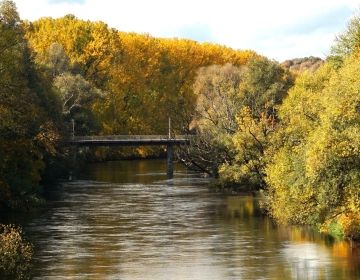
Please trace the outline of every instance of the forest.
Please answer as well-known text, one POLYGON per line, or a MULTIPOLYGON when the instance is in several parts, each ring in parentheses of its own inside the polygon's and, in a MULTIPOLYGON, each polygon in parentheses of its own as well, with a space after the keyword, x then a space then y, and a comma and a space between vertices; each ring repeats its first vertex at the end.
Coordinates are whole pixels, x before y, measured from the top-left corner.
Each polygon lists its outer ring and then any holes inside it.
MULTIPOLYGON (((14 5, 11 1, 3 1, 1 8, 1 89, 1 153, 5 155, 1 159, 1 206, 10 208, 29 207, 34 204, 41 203, 37 195, 40 182, 60 175, 67 167, 68 150, 61 145, 62 141, 70 136, 72 119, 75 123, 75 135, 154 134, 167 134, 168 117, 172 118, 173 133, 188 133, 196 105, 196 97, 192 88, 198 68, 210 65, 229 63, 238 66, 244 65, 259 55, 251 51, 235 51, 229 48, 211 44, 200 44, 194 41, 173 39, 159 39, 146 35, 123 33, 110 28, 104 23, 79 20, 70 15, 58 19, 44 18, 32 23, 21 21, 14 5)), ((94 151, 92 157, 99 160, 121 156, 131 156, 144 157, 159 153, 159 150, 141 149, 113 152, 102 149, 94 151)))
MULTIPOLYGON (((76 122, 75 135, 154 134, 166 134, 168 116, 173 120, 173 134, 196 134, 192 144, 178 152, 178 157, 187 165, 217 178, 220 185, 238 190, 255 191, 263 195, 263 209, 279 223, 311 225, 324 232, 353 239, 360 239, 360 83, 358 76, 360 69, 360 17, 354 17, 344 32, 337 37, 329 55, 325 61, 316 58, 298 59, 280 64, 250 50, 234 50, 225 46, 182 39, 159 39, 146 34, 124 33, 109 27, 105 23, 80 20, 71 14, 58 19, 42 18, 33 22, 21 21, 13 1, 3 0, 0 7, 0 208, 10 210, 29 209, 45 203, 41 194, 47 181, 65 175, 68 168, 69 150, 61 144, 71 134, 71 120, 76 122)), ((161 150, 145 148, 111 151, 103 148, 90 151, 87 156, 93 160, 102 160, 125 157, 145 157, 161 154, 161 150)))

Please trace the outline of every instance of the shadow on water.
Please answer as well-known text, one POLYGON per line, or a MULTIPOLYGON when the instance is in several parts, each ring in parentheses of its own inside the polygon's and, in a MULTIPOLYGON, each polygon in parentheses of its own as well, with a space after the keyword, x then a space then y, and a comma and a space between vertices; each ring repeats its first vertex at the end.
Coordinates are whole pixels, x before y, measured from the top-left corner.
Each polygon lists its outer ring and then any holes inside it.
MULTIPOLYGON (((117 161, 91 164, 86 166, 81 172, 80 177, 84 179, 116 183, 140 183, 144 184, 151 183, 156 180, 164 180, 168 178, 167 173, 166 160, 129 160, 127 161, 117 161)), ((187 172, 182 165, 177 165, 175 169, 179 172, 174 174, 175 177, 182 176, 186 176, 187 172)))
POLYGON ((35 279, 253 279, 360 279, 360 254, 358 249, 352 249, 347 242, 337 242, 310 229, 294 227, 278 227, 268 218, 263 216, 259 209, 258 198, 247 196, 234 196, 220 195, 208 189, 209 180, 187 171, 180 166, 176 166, 174 178, 169 181, 166 177, 166 161, 139 161, 113 162, 89 165, 82 173, 79 180, 64 183, 53 190, 47 211, 22 222, 26 231, 36 247, 35 279))

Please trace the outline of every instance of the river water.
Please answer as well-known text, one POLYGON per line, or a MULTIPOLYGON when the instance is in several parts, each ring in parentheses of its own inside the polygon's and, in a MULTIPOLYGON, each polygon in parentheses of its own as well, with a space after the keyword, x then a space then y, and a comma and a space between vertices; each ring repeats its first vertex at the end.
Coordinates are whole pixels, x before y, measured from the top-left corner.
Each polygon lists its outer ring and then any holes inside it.
POLYGON ((75 181, 62 183, 49 194, 48 209, 31 217, 24 217, 22 222, 25 232, 36 247, 34 274, 34 279, 220 279, 360 279, 360 256, 359 249, 351 248, 347 242, 336 242, 327 236, 321 235, 310 229, 294 227, 276 227, 270 219, 261 215, 258 204, 258 199, 251 196, 238 196, 222 195, 209 189, 209 180, 190 172, 177 165, 174 179, 167 181, 165 161, 159 160, 147 161, 133 161, 111 162, 89 165, 75 181))

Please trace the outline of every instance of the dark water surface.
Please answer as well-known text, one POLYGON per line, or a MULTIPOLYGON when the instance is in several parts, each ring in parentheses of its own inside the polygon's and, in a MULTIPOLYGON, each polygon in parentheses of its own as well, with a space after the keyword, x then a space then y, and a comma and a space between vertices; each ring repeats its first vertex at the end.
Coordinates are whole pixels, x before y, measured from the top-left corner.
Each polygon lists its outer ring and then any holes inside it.
POLYGON ((34 270, 35 279, 252 279, 360 279, 360 250, 352 248, 345 242, 336 242, 309 229, 290 227, 277 227, 267 218, 260 215, 258 205, 258 199, 248 196, 227 196, 214 193, 208 186, 208 180, 177 166, 174 180, 167 180, 165 162, 157 160, 140 161, 110 162, 88 166, 78 180, 63 184, 53 191, 47 210, 24 223, 24 229, 36 247, 36 262, 34 270))

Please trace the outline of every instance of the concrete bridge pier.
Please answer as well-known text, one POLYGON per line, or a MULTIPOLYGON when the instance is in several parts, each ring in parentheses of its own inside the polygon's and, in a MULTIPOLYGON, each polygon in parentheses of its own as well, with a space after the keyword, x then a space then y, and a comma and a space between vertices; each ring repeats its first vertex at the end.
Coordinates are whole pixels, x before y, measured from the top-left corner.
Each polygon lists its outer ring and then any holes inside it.
POLYGON ((169 143, 167 146, 167 178, 169 179, 173 178, 174 169, 173 166, 173 156, 174 158, 173 144, 169 143))
POLYGON ((78 146, 76 145, 72 147, 71 146, 70 152, 72 156, 71 157, 70 167, 69 176, 69 181, 71 181, 75 179, 76 172, 77 168, 77 156, 78 146))

